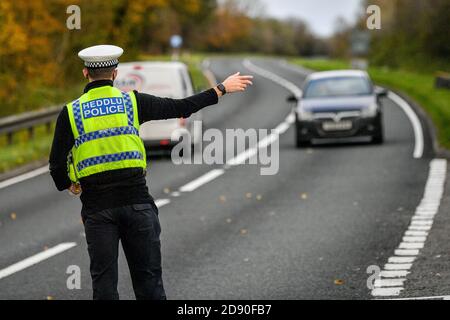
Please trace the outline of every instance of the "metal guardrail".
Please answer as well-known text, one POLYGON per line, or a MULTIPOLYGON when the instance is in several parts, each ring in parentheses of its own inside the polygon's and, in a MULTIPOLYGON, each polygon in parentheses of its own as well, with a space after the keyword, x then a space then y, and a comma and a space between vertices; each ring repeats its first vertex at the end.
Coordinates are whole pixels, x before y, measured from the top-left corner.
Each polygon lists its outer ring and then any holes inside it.
POLYGON ((450 89, 450 74, 448 73, 443 72, 439 72, 436 77, 435 82, 435 87, 438 88, 443 88, 450 89))
POLYGON ((28 112, 16 115, 0 118, 0 135, 6 135, 8 144, 12 144, 13 140, 13 134, 19 131, 27 130, 31 139, 34 135, 34 129, 36 126, 45 125, 48 132, 50 132, 52 123, 57 117, 61 110, 61 107, 52 107, 40 110, 28 112))

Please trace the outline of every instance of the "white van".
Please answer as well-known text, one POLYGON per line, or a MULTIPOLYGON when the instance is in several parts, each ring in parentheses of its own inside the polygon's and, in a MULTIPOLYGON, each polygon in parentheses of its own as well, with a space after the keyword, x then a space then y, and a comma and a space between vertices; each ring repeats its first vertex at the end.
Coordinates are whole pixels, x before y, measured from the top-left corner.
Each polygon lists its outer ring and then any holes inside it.
MULTIPOLYGON (((194 94, 194 90, 188 68, 184 63, 178 62, 133 62, 120 64, 118 68, 118 77, 115 82, 114 86, 123 91, 130 91, 135 90, 160 97, 165 97, 177 99, 185 98, 194 94)), ((201 112, 197 112, 188 119, 173 119, 147 122, 140 127, 140 135, 147 147, 152 146, 172 146, 178 143, 178 138, 174 141, 170 140, 175 130, 182 129, 188 130, 191 135, 193 144, 198 143, 201 138, 201 126, 198 125, 194 127, 194 121, 201 121, 201 112)))

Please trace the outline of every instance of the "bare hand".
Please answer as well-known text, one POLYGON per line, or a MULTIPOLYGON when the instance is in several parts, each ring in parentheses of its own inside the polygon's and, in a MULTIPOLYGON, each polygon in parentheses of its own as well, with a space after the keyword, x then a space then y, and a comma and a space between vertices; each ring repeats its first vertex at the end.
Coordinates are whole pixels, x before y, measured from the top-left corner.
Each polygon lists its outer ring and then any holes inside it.
POLYGON ((252 78, 253 80, 253 76, 245 75, 241 76, 239 71, 236 74, 232 75, 226 79, 223 83, 225 87, 227 93, 229 93, 242 92, 246 90, 248 86, 253 85, 252 78))
POLYGON ((82 193, 82 189, 80 184, 76 183, 78 184, 72 183, 70 187, 68 189, 69 193, 76 196, 80 195, 82 193))

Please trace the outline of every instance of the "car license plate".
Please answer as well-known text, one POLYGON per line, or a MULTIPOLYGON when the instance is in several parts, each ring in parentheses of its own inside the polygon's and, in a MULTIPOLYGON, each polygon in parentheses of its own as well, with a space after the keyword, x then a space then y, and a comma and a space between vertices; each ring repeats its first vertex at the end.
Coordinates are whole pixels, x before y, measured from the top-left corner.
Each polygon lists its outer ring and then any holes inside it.
POLYGON ((353 126, 351 121, 340 121, 338 122, 325 122, 322 124, 323 130, 328 131, 340 131, 351 130, 353 126))

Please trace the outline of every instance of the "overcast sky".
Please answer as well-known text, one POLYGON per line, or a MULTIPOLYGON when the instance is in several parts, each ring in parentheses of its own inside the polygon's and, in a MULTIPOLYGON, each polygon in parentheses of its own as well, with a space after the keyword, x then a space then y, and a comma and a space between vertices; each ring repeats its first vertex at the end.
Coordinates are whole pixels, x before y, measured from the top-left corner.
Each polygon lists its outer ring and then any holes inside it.
POLYGON ((294 16, 299 17, 306 21, 313 31, 317 34, 323 36, 332 35, 337 17, 343 17, 348 21, 353 22, 357 12, 360 7, 360 0, 260 0, 260 2, 264 4, 266 15, 284 18, 294 16))

